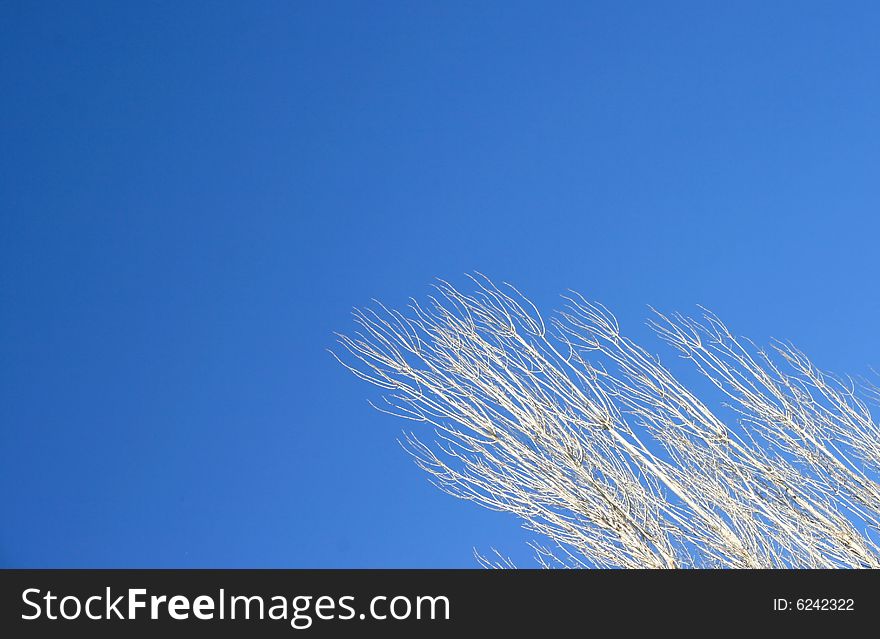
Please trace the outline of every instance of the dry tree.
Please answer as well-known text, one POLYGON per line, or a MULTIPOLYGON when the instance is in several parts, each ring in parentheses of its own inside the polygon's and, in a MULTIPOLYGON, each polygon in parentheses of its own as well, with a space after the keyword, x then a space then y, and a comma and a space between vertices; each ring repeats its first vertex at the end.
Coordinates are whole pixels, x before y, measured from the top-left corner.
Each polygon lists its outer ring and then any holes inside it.
POLYGON ((714 410, 642 346, 622 334, 617 320, 606 308, 575 293, 564 295, 564 306, 546 323, 536 307, 511 285, 498 286, 480 274, 471 277, 474 291, 467 295, 441 280, 425 305, 412 299, 406 314, 380 304, 353 312, 359 331, 337 337, 345 356, 334 355, 350 372, 385 391, 379 410, 429 426, 429 438, 409 432, 403 444, 442 490, 492 509, 514 513, 542 540, 533 544, 541 565, 568 567, 880 568, 880 483, 880 429, 867 404, 878 399, 877 387, 823 373, 790 343, 774 342, 765 350, 733 334, 708 310, 698 319, 655 312, 649 324, 660 338, 695 366, 724 399, 714 410))

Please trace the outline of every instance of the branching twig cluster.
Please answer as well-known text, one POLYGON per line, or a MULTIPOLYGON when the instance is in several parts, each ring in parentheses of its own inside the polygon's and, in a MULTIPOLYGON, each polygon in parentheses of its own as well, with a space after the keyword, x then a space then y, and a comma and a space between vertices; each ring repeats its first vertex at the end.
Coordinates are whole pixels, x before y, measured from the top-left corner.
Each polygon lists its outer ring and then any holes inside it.
MULTIPOLYGON (((386 391, 382 411, 434 426, 435 436, 428 440, 407 434, 404 444, 442 489, 490 508, 515 513, 549 545, 534 545, 539 559, 546 566, 654 568, 699 567, 880 567, 878 516, 880 509, 880 429, 855 384, 821 372, 794 346, 777 342, 767 351, 735 336, 708 310, 700 320, 656 312, 650 324, 659 336, 691 362, 725 397, 725 415, 709 407, 646 350, 624 335, 612 313, 572 292, 548 326, 534 305, 509 284, 499 287, 480 274, 471 278, 475 291, 466 295, 441 280, 426 306, 412 300, 408 314, 384 307, 354 311, 360 331, 338 337, 348 356, 338 359, 356 375, 386 391)), ((863 396, 876 399, 877 387, 866 387, 863 396)))

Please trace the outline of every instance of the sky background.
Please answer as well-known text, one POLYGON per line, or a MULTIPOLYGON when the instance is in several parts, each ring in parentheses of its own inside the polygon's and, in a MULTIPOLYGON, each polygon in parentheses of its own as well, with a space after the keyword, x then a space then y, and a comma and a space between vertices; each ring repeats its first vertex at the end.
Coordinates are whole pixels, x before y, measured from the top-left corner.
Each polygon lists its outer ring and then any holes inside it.
MULTIPOLYGON (((396 443, 404 423, 373 411, 365 401, 377 393, 339 367, 326 352, 336 330, 352 330, 350 310, 376 297, 395 307, 424 294, 437 275, 464 285, 463 273, 475 270, 515 283, 546 311, 571 287, 613 308, 628 333, 645 337, 646 303, 671 311, 709 305, 740 335, 790 338, 823 368, 862 375, 880 364, 877 236, 880 226, 880 6, 876 2, 256 2, 0 2, 0 567, 473 567, 472 549, 496 547, 528 566, 527 535, 511 515, 488 512, 435 490, 396 443)), ((675 361, 656 341, 650 348, 675 361)))

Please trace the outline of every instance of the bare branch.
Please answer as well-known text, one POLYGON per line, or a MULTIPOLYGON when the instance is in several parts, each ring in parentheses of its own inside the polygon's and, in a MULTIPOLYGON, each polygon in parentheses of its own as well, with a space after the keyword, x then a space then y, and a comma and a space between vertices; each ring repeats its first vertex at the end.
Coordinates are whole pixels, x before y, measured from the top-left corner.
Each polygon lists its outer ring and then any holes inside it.
MULTIPOLYGON (((360 331, 353 337, 337 335, 346 358, 333 354, 348 370, 386 392, 383 412, 434 426, 433 435, 406 433, 402 444, 442 490, 492 509, 515 513, 546 543, 534 543, 535 556, 543 566, 653 568, 704 567, 879 567, 880 428, 867 405, 877 400, 877 388, 821 372, 794 346, 776 341, 766 351, 735 335, 713 314, 704 308, 700 319, 655 311, 648 325, 713 385, 725 403, 714 410, 650 353, 625 335, 610 310, 573 292, 563 296, 564 307, 546 323, 536 306, 511 284, 497 286, 479 272, 470 277, 475 290, 467 295, 440 279, 427 307, 412 299, 408 315, 381 305, 353 312, 360 331)), ((481 565, 513 566, 496 551, 497 560, 478 556, 481 565)))

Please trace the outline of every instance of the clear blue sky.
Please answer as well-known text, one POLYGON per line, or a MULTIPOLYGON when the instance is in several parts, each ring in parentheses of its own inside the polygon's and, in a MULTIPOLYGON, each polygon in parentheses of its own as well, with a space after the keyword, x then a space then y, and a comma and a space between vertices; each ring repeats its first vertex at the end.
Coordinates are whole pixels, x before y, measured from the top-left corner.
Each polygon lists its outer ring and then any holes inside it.
POLYGON ((761 340, 789 336, 827 369, 861 374, 880 364, 877 237, 880 227, 880 5, 874 2, 532 2, 203 2, 3 2, 0 15, 0 566, 219 567, 474 566, 470 549, 496 546, 520 560, 529 556, 516 520, 448 497, 432 487, 395 443, 403 423, 374 412, 364 401, 375 393, 335 364, 325 351, 335 330, 351 329, 349 309, 376 297, 397 306, 441 275, 461 284, 461 273, 475 269, 512 281, 547 309, 568 286, 610 305, 630 332, 644 335, 645 304, 688 311, 697 303, 711 306, 737 331, 761 340))

